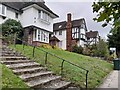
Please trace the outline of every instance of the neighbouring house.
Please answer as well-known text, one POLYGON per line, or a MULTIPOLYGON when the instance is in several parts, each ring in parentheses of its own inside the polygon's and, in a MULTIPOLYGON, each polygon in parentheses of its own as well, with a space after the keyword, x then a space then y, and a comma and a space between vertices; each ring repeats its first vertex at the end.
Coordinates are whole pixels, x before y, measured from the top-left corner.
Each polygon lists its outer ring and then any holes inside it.
POLYGON ((100 38, 98 31, 90 31, 86 33, 87 42, 86 40, 88 46, 89 45, 95 44, 95 45, 99 42, 100 38))
POLYGON ((53 32, 53 19, 57 18, 59 16, 57 15, 50 10, 45 4, 45 2, 41 0, 43 2, 0 2, 0 24, 4 22, 6 20, 10 18, 11 19, 16 19, 14 20, 20 21, 24 29, 24 39, 30 44, 37 45, 37 46, 42 43, 44 43, 48 44, 49 42, 49 34, 53 32))
POLYGON ((69 14, 71 13, 67 14, 67 21, 60 22, 54 23, 53 28, 53 34, 52 34, 50 39, 50 43, 53 47, 53 45, 59 46, 58 47, 63 49, 66 50, 70 51, 72 50, 72 46, 76 45, 77 44, 78 46, 82 45, 80 46, 84 46, 85 43, 86 45, 86 34, 87 30, 86 23, 84 18, 73 20, 71 20, 71 14, 69 14))

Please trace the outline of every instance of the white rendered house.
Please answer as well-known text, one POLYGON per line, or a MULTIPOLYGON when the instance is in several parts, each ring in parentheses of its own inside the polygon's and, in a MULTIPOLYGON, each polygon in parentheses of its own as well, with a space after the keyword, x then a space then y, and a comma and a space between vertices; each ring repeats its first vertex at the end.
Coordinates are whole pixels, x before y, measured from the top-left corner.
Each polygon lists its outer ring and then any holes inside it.
POLYGON ((44 1, 42 2, 1 2, 0 5, 0 24, 2 23, 6 20, 10 18, 10 19, 14 19, 21 22, 22 25, 24 29, 24 36, 25 36, 28 43, 30 44, 39 45, 41 43, 47 43, 48 45, 49 41, 49 35, 52 31, 53 33, 53 19, 57 18, 59 16, 54 13, 46 6, 44 1))

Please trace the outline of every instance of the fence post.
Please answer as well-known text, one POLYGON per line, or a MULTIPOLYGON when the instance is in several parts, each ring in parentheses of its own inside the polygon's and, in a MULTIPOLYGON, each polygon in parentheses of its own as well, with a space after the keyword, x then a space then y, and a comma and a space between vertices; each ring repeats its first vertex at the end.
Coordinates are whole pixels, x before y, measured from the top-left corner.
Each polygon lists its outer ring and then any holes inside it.
POLYGON ((87 69, 86 74, 86 90, 88 87, 88 73, 89 71, 87 69))
POLYGON ((45 64, 47 64, 47 58, 48 52, 46 52, 45 59, 45 64))
POLYGON ((34 58, 35 49, 35 45, 33 48, 33 56, 34 58))
POLYGON ((61 77, 63 74, 63 69, 64 61, 66 60, 63 60, 61 64, 61 77))

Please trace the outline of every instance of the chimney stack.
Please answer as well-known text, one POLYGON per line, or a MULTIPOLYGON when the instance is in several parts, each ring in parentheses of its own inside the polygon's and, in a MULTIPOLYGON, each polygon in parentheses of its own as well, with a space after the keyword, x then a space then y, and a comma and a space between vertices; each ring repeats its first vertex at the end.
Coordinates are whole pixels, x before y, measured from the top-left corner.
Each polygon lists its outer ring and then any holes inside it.
POLYGON ((71 13, 68 13, 67 15, 67 19, 66 32, 66 47, 67 51, 72 51, 72 28, 71 17, 71 13))

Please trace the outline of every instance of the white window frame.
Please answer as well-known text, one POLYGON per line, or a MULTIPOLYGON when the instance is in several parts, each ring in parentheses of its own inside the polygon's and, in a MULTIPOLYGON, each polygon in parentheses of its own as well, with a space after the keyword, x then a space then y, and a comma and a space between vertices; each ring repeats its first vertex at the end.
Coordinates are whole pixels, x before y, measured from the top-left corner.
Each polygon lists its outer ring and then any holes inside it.
POLYGON ((45 12, 41 10, 39 10, 38 13, 38 18, 45 23, 50 24, 50 18, 49 14, 48 14, 45 12))
POLYGON ((60 30, 59 33, 59 35, 62 35, 62 30, 60 30))
POLYGON ((7 10, 7 7, 1 4, 0 4, 0 15, 2 15, 2 16, 6 16, 6 10, 7 10), (3 11, 3 7, 4 7, 4 11, 3 11), (3 13, 4 12, 4 13, 3 13))
POLYGON ((44 42, 45 43, 49 43, 49 32, 38 29, 37 28, 36 34, 37 32, 36 36, 35 36, 35 32, 33 36, 36 37, 34 40, 35 41, 44 42))

